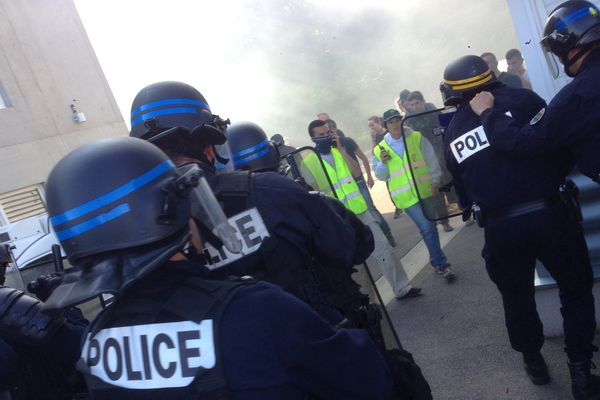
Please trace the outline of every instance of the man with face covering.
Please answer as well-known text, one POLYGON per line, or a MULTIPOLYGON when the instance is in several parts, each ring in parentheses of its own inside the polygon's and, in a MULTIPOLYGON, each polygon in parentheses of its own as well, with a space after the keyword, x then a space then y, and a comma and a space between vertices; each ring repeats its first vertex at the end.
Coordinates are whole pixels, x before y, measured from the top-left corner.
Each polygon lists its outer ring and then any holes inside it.
POLYGON ((366 225, 370 228, 373 233, 375 241, 375 251, 372 255, 391 286, 397 299, 402 300, 419 296, 422 288, 412 287, 409 283, 408 278, 400 261, 395 254, 378 224, 368 211, 367 204, 361 194, 358 186, 352 177, 352 171, 358 169, 358 165, 346 152, 341 144, 337 135, 331 131, 326 122, 321 120, 313 120, 308 127, 308 132, 315 145, 315 150, 321 156, 328 176, 334 187, 335 193, 332 193, 328 182, 318 178, 322 175, 322 167, 317 157, 313 153, 304 159, 302 167, 307 171, 307 175, 315 176, 315 188, 332 197, 336 197, 366 225))

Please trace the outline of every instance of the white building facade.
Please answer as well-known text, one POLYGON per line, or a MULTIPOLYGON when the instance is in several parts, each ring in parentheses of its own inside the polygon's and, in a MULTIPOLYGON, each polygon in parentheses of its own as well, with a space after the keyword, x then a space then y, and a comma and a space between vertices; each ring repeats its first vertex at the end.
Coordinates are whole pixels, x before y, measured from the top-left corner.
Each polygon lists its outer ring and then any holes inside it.
POLYGON ((128 131, 72 0, 0 0, 0 163, 0 226, 15 222, 45 212, 43 201, 43 184, 51 168, 66 154, 78 146, 98 138, 126 135, 128 131))

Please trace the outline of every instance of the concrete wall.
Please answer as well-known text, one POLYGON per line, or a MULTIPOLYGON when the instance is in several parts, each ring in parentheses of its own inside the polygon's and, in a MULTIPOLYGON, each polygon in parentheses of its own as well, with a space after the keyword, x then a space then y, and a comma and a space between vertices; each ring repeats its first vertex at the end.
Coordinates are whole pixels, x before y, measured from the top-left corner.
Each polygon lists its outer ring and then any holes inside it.
POLYGON ((44 181, 53 165, 63 156, 76 147, 97 138, 127 134, 127 129, 113 96, 83 27, 72 0, 0 0, 0 82, 4 88, 12 107, 0 110, 0 158, 2 165, 0 183, 0 193, 44 181), (75 123, 70 104, 85 115, 87 122, 75 123))

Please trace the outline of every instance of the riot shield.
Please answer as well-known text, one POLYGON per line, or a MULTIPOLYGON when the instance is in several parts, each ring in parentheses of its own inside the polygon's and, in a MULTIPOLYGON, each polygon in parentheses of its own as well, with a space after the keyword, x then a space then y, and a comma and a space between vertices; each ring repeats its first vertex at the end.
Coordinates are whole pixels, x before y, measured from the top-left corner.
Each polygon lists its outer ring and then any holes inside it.
MULTIPOLYGON (((360 292, 367 296, 361 304, 357 304, 348 322, 350 326, 362 328, 368 330, 370 335, 382 350, 402 349, 399 340, 376 285, 368 265, 364 263, 355 267, 356 271, 352 276, 354 283, 358 284, 360 292)), ((303 147, 282 157, 282 167, 280 171, 286 177, 298 181, 310 190, 320 191, 331 197, 336 198, 335 191, 321 158, 313 147, 303 147)))
POLYGON ((297 181, 311 191, 320 191, 331 197, 337 198, 332 182, 326 172, 324 164, 320 156, 313 147, 307 146, 298 149, 281 157, 280 169, 280 173, 290 179, 297 181))
POLYGON ((410 184, 414 193, 418 196, 421 207, 427 219, 434 221, 446 221, 451 217, 463 215, 458 205, 458 198, 454 189, 451 175, 446 166, 446 154, 443 139, 443 133, 452 115, 447 109, 442 108, 421 113, 405 116, 401 126, 405 152, 409 157, 405 158, 411 171, 410 184), (432 149, 434 154, 430 154, 432 149))
MULTIPOLYGON (((314 260, 312 270, 318 285, 329 305, 339 311, 343 318, 337 327, 357 328, 364 329, 376 344, 388 364, 394 380, 395 398, 410 398, 431 400, 431 390, 411 354, 402 348, 397 334, 378 290, 369 266, 365 263, 355 266, 351 275, 347 267, 341 266, 322 265, 318 260, 314 260)), ((312 147, 304 147, 282 157, 280 174, 299 182, 310 190, 317 190, 333 198, 337 198, 334 188, 319 154, 312 147)), ((346 211, 343 205, 337 202, 344 212, 346 211)))
MULTIPOLYGON (((24 291, 25 291, 25 286, 23 278, 20 271, 15 263, 13 257, 13 261, 7 264, 6 263, 6 268, 4 273, 5 275, 5 280, 4 285, 24 291)), ((12 254, 7 246, 6 246, 9 253, 12 259, 12 254)))
POLYGON ((360 286, 361 293, 367 295, 369 299, 369 303, 363 312, 363 317, 372 319, 371 323, 364 321, 361 327, 368 330, 371 337, 382 350, 402 349, 399 339, 377 287, 369 266, 366 262, 355 267, 356 271, 352 276, 353 280, 360 286))

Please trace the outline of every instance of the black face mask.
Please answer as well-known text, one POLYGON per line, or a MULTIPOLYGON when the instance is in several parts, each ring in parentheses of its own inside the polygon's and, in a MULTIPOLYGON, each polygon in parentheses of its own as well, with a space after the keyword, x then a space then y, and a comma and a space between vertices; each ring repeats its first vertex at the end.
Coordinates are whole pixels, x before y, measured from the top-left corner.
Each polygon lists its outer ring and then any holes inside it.
POLYGON ((323 154, 328 154, 331 152, 332 142, 332 136, 330 132, 329 134, 322 136, 312 138, 312 140, 315 144, 315 149, 318 153, 323 154))

